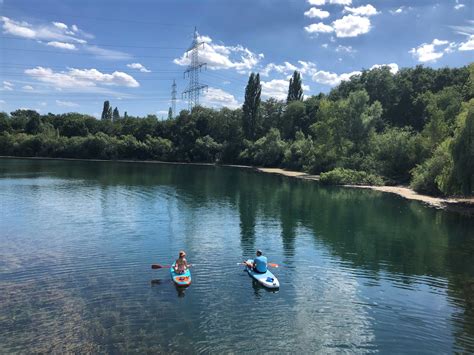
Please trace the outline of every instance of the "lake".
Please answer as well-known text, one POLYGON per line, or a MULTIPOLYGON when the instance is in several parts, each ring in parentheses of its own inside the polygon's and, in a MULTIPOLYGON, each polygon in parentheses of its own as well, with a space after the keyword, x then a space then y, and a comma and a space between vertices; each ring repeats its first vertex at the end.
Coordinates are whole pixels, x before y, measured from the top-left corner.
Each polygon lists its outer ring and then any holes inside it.
POLYGON ((158 353, 325 352, 445 353, 474 351, 474 218, 427 207, 420 203, 384 193, 339 187, 324 187, 314 182, 257 173, 251 170, 225 167, 103 162, 19 160, 0 159, 0 352, 148 352, 158 353), (254 283, 238 263, 254 255, 257 248, 262 249, 270 261, 281 266, 272 270, 282 284, 278 291, 269 291, 254 283), (188 261, 195 264, 192 269, 193 284, 183 291, 174 287, 167 269, 152 270, 150 264, 171 264, 180 249, 186 250, 188 261))

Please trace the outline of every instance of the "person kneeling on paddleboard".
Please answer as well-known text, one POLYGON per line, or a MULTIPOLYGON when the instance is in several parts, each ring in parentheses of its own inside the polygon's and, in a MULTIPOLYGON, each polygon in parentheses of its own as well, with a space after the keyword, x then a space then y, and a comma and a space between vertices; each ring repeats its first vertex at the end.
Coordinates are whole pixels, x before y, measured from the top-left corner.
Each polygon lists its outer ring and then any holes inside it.
POLYGON ((184 251, 180 251, 179 253, 179 257, 176 261, 174 267, 175 272, 179 274, 181 274, 185 272, 188 268, 188 266, 186 258, 185 259, 186 254, 184 251))
POLYGON ((248 266, 258 273, 263 273, 267 272, 267 259, 263 254, 261 250, 257 250, 256 254, 256 258, 253 260, 253 264, 248 266))

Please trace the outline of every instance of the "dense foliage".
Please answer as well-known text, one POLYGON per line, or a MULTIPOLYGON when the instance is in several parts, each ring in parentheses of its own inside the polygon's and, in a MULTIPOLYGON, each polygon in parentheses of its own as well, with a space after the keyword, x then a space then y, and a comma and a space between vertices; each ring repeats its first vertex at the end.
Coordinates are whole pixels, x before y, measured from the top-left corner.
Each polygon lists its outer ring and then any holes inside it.
POLYGON ((327 172, 321 174, 320 179, 321 183, 325 184, 350 185, 370 185, 374 186, 383 185, 384 182, 382 178, 376 175, 372 174, 362 171, 357 171, 349 169, 341 168, 337 168, 327 172))
POLYGON ((322 179, 339 183, 362 183, 379 184, 382 180, 389 184, 410 183, 416 190, 434 194, 455 195, 474 195, 474 64, 459 68, 445 68, 436 70, 420 66, 403 69, 393 75, 388 67, 372 69, 343 82, 329 93, 309 97, 303 100, 300 73, 293 74, 287 102, 271 99, 260 102, 261 88, 259 74, 252 74, 247 85, 243 109, 232 110, 225 108, 219 110, 197 107, 191 112, 183 109, 175 119, 160 121, 153 115, 142 118, 119 114, 118 108, 113 109, 109 102, 105 102, 101 120, 77 113, 40 115, 32 110, 17 110, 10 114, 0 113, 0 155, 114 159, 149 159, 169 161, 247 164, 289 168, 318 174, 333 171, 322 179))

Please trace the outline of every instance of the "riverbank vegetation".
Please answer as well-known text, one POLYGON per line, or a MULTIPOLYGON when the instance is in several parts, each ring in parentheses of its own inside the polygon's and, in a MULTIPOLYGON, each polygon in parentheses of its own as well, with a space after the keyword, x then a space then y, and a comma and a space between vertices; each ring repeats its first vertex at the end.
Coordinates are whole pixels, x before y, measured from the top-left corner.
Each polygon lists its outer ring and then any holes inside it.
POLYGON ((111 159, 129 159, 244 164, 285 168, 318 174, 323 173, 321 179, 328 183, 373 184, 410 184, 416 191, 437 195, 474 195, 474 64, 465 67, 434 69, 424 67, 406 68, 392 75, 388 66, 365 71, 343 82, 328 93, 307 97, 303 96, 301 75, 296 71, 289 83, 289 90, 286 102, 270 99, 261 102, 261 87, 259 74, 251 74, 245 93, 245 101, 242 109, 214 109, 195 107, 191 112, 184 110, 176 117, 161 121, 153 114, 143 118, 120 114, 118 108, 113 109, 107 101, 101 119, 77 113, 41 115, 33 110, 18 110, 10 113, 0 113, 0 155, 111 159))

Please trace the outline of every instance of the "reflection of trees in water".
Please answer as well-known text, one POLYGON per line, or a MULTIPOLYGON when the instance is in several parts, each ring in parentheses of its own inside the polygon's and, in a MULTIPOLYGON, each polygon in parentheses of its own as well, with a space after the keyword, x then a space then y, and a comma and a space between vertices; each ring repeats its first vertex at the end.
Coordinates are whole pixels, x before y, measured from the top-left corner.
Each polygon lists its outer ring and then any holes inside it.
MULTIPOLYGON (((464 311, 452 321, 457 324, 456 335, 459 349, 472 350, 473 346, 469 342, 474 336, 473 288, 474 266, 472 262, 474 253, 473 219, 424 207, 419 202, 411 202, 383 193, 335 187, 322 187, 315 183, 300 181, 226 168, 166 165, 65 162, 34 162, 34 172, 40 174, 43 170, 60 178, 89 179, 104 185, 130 185, 136 187, 164 185, 176 191, 175 197, 192 208, 197 206, 204 209, 206 205, 227 204, 238 210, 240 220, 242 249, 253 250, 255 241, 255 227, 259 218, 280 220, 282 241, 285 257, 293 258, 298 225, 311 230, 318 245, 322 242, 330 252, 356 268, 362 268, 375 275, 384 270, 399 275, 403 275, 403 282, 410 284, 419 276, 442 277, 448 279, 449 300, 464 311)), ((26 171, 31 172, 31 166, 23 162, 26 171)))

